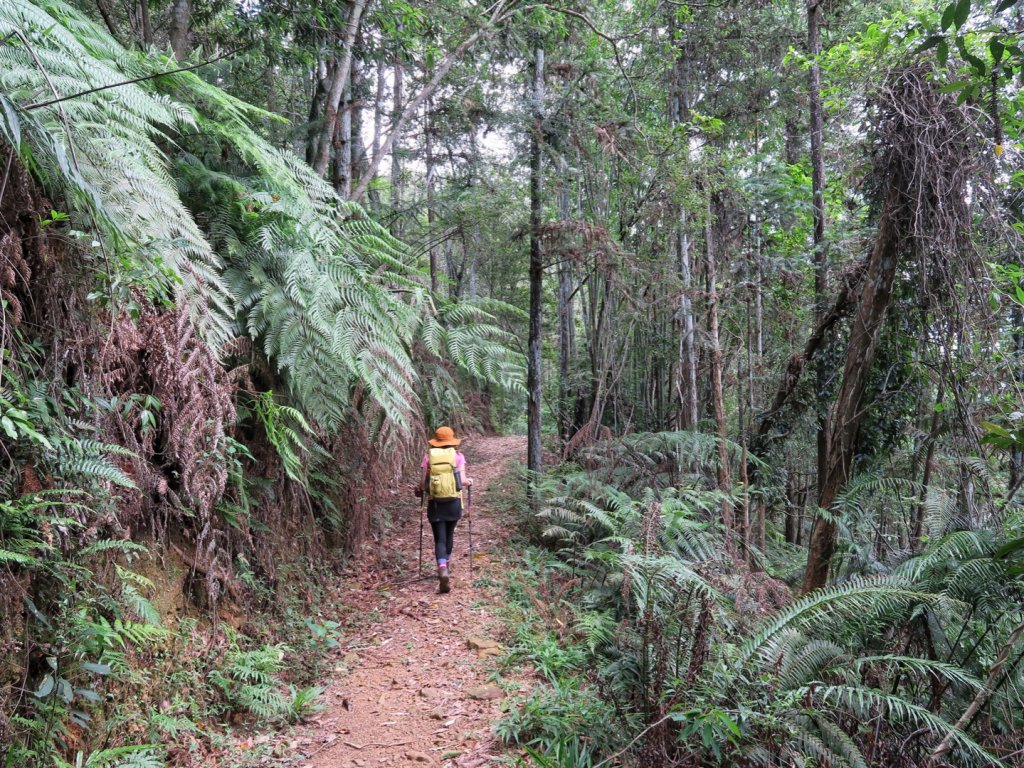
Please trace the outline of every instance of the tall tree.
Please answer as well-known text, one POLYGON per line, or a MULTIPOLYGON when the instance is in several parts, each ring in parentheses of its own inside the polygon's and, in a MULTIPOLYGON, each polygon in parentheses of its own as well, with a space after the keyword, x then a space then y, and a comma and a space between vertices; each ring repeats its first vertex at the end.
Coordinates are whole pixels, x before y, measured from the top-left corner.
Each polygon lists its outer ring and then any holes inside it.
POLYGON ((532 473, 542 472, 542 340, 543 274, 544 270, 541 227, 543 222, 544 85, 545 53, 543 46, 537 44, 533 53, 530 110, 530 189, 529 328, 527 360, 527 385, 528 407, 527 415, 528 441, 527 467, 532 473))
MULTIPOLYGON (((823 0, 807 0, 808 53, 810 57, 808 92, 809 96, 810 118, 814 273, 814 290, 815 324, 820 324, 824 313, 828 286, 828 260, 825 242, 825 200, 824 196, 825 178, 823 153, 824 133, 824 119, 821 92, 821 26, 823 10, 823 0)), ((816 389, 817 432, 816 436, 817 454, 818 489, 821 494, 827 471, 828 433, 827 398, 826 390, 828 373, 824 362, 819 359, 815 367, 816 389)))

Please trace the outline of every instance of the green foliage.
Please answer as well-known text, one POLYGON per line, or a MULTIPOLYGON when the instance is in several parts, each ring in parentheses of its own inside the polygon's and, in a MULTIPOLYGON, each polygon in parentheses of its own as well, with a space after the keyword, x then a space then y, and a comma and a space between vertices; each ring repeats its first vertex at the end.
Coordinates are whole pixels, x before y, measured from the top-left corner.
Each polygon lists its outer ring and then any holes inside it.
POLYGON ((312 429, 300 411, 277 403, 272 392, 264 392, 252 398, 251 409, 255 417, 262 427, 271 445, 277 452, 288 476, 294 480, 304 482, 303 460, 309 449, 306 443, 311 439, 312 429))
MULTIPOLYGON (((571 746, 573 733, 591 733, 583 723, 574 731, 560 731, 555 722, 580 722, 594 707, 587 697, 596 689, 616 705, 615 716, 627 729, 616 744, 580 739, 588 760, 605 759, 635 738, 636 750, 663 749, 677 760, 706 765, 754 764, 773 765, 820 761, 851 767, 870 765, 872 718, 884 716, 895 740, 920 731, 932 745, 949 733, 962 765, 996 764, 974 736, 936 713, 927 691, 941 690, 951 712, 961 710, 980 688, 984 669, 972 661, 966 637, 946 649, 946 660, 908 654, 893 641, 893 627, 913 628, 923 618, 941 636, 950 637, 984 605, 1005 605, 1005 573, 994 560, 996 537, 978 532, 952 533, 894 575, 870 578, 855 577, 795 601, 764 617, 747 617, 745 603, 753 575, 711 576, 731 565, 722 559, 721 535, 708 525, 721 498, 707 490, 671 488, 635 499, 580 472, 544 481, 546 532, 561 544, 557 557, 536 573, 513 580, 514 604, 525 605, 510 658, 526 661, 550 682, 503 722, 498 731, 504 740, 527 745, 548 760, 571 746), (983 575, 987 586, 972 594, 964 589, 983 575)), ((873 494, 903 494, 899 483, 874 483, 873 494)), ((849 488, 844 503, 855 507, 864 489, 849 488)))

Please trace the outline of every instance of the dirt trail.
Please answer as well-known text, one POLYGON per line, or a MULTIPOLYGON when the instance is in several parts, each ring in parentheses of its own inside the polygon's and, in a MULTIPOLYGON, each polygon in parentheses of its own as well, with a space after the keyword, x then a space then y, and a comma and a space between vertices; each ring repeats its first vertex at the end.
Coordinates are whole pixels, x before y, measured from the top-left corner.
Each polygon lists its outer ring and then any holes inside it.
MULTIPOLYGON (((470 476, 474 479, 472 513, 473 517, 474 573, 471 581, 467 519, 463 518, 456 531, 450 594, 438 595, 436 577, 381 589, 383 583, 396 577, 394 571, 382 573, 368 560, 370 570, 360 579, 363 586, 352 602, 368 611, 376 607, 383 618, 365 629, 360 647, 341 653, 341 666, 322 697, 328 708, 296 733, 307 759, 299 764, 316 768, 375 768, 379 766, 446 766, 472 768, 486 764, 494 746, 490 731, 499 714, 501 691, 491 680, 494 651, 470 649, 469 639, 500 641, 496 605, 501 598, 498 556, 511 526, 491 513, 488 503, 495 479, 514 461, 524 459, 525 438, 477 437, 464 444, 470 476)), ((410 491, 408 504, 400 501, 394 513, 394 529, 385 546, 405 554, 405 573, 415 575, 419 540, 419 509, 410 491)), ((426 523, 423 537, 424 573, 434 574, 431 531, 426 523)))

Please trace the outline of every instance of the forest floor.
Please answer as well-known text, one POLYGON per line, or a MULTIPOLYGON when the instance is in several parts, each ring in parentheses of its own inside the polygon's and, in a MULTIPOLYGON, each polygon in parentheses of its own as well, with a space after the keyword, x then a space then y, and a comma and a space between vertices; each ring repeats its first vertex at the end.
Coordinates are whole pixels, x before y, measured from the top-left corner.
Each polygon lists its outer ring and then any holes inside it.
POLYGON ((491 730, 501 713, 501 700, 522 683, 496 674, 496 657, 500 655, 502 626, 498 614, 504 591, 503 547, 513 530, 511 521, 499 519, 489 504, 495 480, 525 458, 525 437, 475 437, 464 444, 469 476, 474 480, 472 505, 474 558, 470 573, 469 526, 465 515, 456 530, 450 593, 439 595, 429 522, 423 526, 423 579, 416 580, 421 512, 408 484, 408 504, 398 495, 389 535, 362 557, 359 592, 349 600, 379 618, 366 624, 356 642, 344 644, 322 697, 325 709, 291 734, 298 766, 305 768, 374 768, 378 766, 437 766, 475 768, 489 764, 499 751, 491 730), (400 553, 401 574, 396 580, 395 553, 400 553))

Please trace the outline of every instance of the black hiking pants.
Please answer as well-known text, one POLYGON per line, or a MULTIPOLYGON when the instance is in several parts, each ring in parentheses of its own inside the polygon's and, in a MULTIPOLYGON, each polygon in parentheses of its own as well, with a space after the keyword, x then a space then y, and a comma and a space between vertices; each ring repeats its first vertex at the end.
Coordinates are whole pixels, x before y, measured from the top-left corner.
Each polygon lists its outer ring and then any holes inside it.
POLYGON ((453 548, 454 532, 462 513, 460 500, 456 499, 452 501, 429 502, 427 515, 430 522, 435 544, 435 559, 449 561, 453 548))

